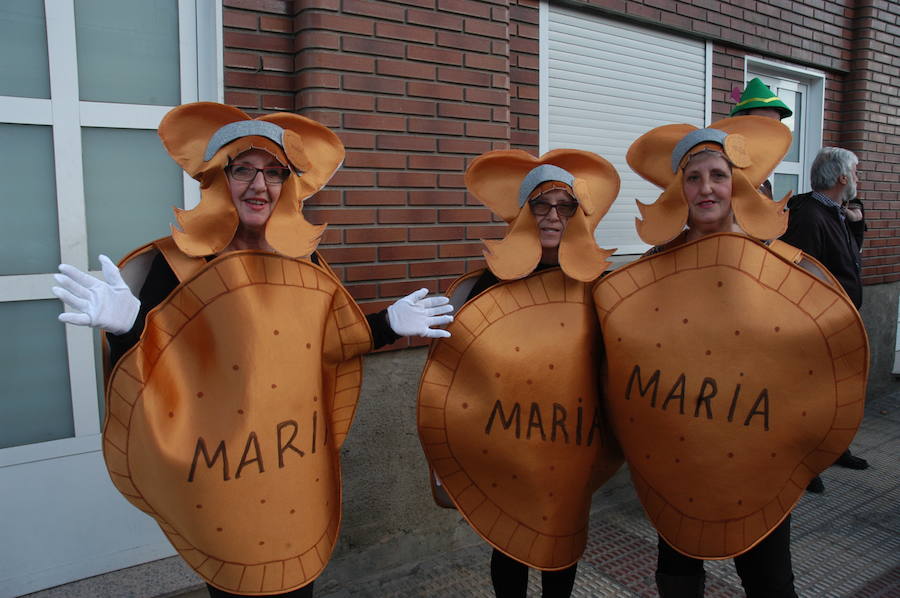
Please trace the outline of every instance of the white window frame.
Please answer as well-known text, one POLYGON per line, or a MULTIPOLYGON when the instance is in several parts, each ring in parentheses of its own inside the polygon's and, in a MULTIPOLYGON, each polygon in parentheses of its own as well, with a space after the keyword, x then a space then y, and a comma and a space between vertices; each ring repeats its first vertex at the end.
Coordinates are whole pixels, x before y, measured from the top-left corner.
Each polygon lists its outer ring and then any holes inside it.
POLYGON ((799 188, 794 190, 795 194, 810 190, 809 169, 814 158, 823 145, 824 123, 824 103, 826 76, 824 72, 812 69, 799 67, 764 59, 756 56, 746 55, 744 63, 744 81, 746 82, 758 75, 781 79, 786 86, 790 86, 790 82, 796 82, 806 87, 801 103, 801 116, 805 124, 801 128, 800 148, 803 159, 799 165, 800 172, 781 170, 786 173, 798 175, 799 188))
MULTIPOLYGON (((40 99, 0 96, 0 123, 52 126, 61 261, 83 270, 88 268, 88 244, 82 161, 82 127, 97 127, 154 130, 170 107, 81 101, 79 97, 75 27, 74 0, 44 0, 46 20, 51 99, 40 99)), ((100 423, 92 329, 66 325, 66 342, 74 428, 74 437, 0 449, 0 467, 101 450, 100 423)), ((221 102, 223 97, 222 24, 222 5, 216 0, 178 0, 181 91, 181 103, 205 100, 221 102)), ((51 273, 0 276, 0 302, 55 299, 49 289, 54 283, 51 273)), ((183 181, 185 208, 195 207, 200 200, 197 182, 184 174, 183 181)))

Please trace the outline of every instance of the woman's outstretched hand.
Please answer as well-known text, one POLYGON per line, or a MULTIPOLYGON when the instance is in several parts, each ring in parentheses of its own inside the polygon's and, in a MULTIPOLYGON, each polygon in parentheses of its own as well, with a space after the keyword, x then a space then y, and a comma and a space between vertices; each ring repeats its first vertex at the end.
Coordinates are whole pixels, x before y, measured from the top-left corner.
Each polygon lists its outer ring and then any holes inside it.
POLYGON ((446 330, 431 328, 437 326, 448 324, 453 321, 453 316, 447 315, 454 310, 447 297, 439 296, 427 298, 428 289, 422 288, 402 298, 387 308, 388 318, 390 326, 397 335, 404 336, 418 336, 432 338, 450 337, 450 333, 446 330))
POLYGON ((59 274, 53 274, 59 286, 52 287, 52 293, 74 310, 60 314, 59 321, 82 326, 98 327, 114 334, 122 334, 132 329, 141 303, 132 293, 121 277, 119 270, 106 255, 99 256, 105 282, 97 279, 68 264, 59 264, 59 274))

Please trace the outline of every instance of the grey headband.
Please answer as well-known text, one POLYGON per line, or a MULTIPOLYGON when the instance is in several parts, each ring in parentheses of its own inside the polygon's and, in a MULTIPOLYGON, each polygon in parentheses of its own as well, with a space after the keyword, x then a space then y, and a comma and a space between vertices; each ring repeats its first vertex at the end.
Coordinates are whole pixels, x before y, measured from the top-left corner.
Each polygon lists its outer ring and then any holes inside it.
POLYGON ((259 136, 267 138, 278 144, 283 150, 284 146, 283 141, 284 129, 272 122, 257 120, 243 120, 227 124, 217 130, 209 140, 204 156, 204 161, 208 161, 225 145, 236 139, 249 136, 259 136))
POLYGON ((519 206, 522 207, 527 199, 529 194, 541 183, 549 181, 558 181, 566 184, 570 187, 574 187, 575 177, 570 173, 564 169, 551 164, 544 164, 536 167, 527 174, 520 186, 519 197, 519 206))
POLYGON ((700 143, 709 141, 714 142, 724 147, 724 143, 727 133, 719 129, 707 128, 703 128, 691 132, 679 141, 672 152, 672 169, 673 173, 677 172, 679 164, 686 153, 692 148, 700 143))

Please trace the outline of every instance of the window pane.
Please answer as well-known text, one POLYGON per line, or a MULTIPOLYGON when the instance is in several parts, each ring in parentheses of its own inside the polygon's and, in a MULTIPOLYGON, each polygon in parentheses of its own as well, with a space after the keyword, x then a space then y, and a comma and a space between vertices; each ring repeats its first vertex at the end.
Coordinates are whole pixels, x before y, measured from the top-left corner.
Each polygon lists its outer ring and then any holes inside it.
POLYGON ((802 94, 790 90, 779 88, 777 93, 779 97, 793 112, 792 116, 781 120, 791 131, 793 136, 792 143, 783 161, 796 162, 800 160, 800 144, 802 118, 801 109, 801 102, 802 94))
POLYGON ((773 199, 779 202, 789 191, 794 195, 800 193, 799 186, 799 179, 798 175, 792 174, 781 174, 775 173, 773 179, 773 199))
POLYGON ((3 332, 3 341, 0 345, 0 449, 9 447, 70 437, 74 436, 74 429, 67 362, 64 325, 56 320, 62 309, 62 303, 56 300, 0 302, 0 328, 3 332))
POLYGON ((47 126, 0 124, 0 161, 7 175, 3 184, 3 216, 0 220, 0 275, 44 273, 55 271, 60 260, 56 193, 52 135, 51 128, 47 126))
POLYGON ((0 5, 0 75, 0 95, 46 99, 50 97, 48 57, 44 6, 44 2, 33 0, 4 0, 0 5))
POLYGON ((102 252, 116 262, 132 250, 147 242, 170 234, 169 224, 175 222, 172 206, 183 207, 182 171, 164 150, 156 131, 100 128, 82 128, 82 139, 89 260, 90 268, 97 271, 100 267, 97 256, 102 252))
POLYGON ((78 0, 75 4, 77 58, 80 96, 81 100, 159 105, 180 105, 178 0, 78 0))

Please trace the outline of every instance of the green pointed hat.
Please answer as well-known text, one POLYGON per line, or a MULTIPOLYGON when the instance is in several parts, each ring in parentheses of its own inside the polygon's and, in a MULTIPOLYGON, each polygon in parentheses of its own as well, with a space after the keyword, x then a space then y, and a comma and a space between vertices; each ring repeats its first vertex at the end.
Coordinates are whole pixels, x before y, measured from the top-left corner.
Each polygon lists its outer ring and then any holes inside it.
POLYGON ((792 110, 779 98, 758 78, 754 78, 748 83, 741 96, 740 100, 732 109, 729 116, 733 116, 742 111, 757 108, 771 108, 777 110, 783 119, 792 115, 792 110))

